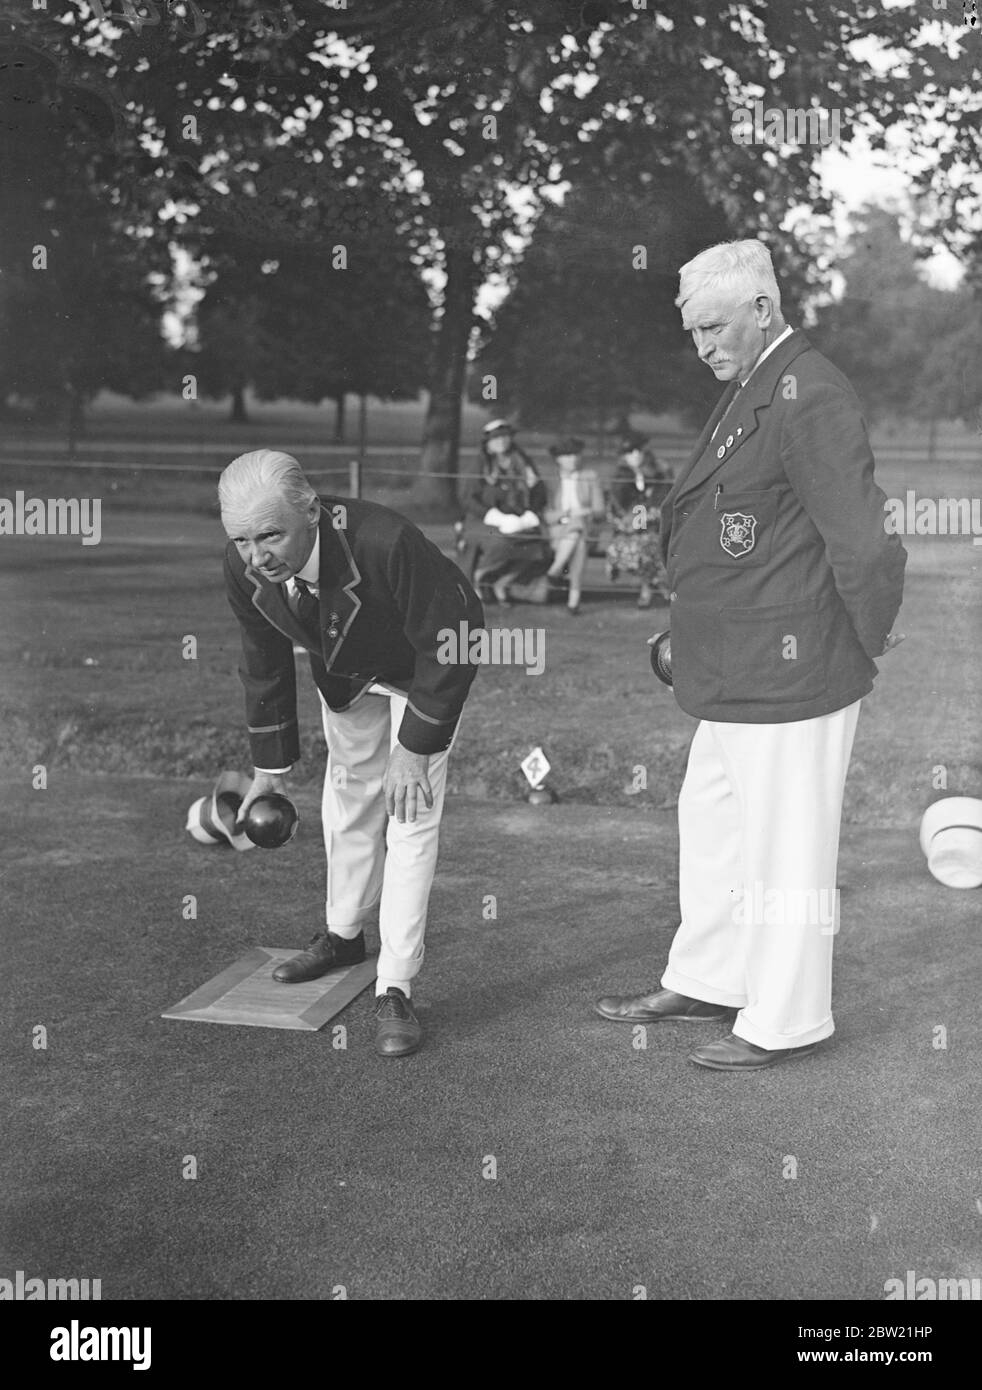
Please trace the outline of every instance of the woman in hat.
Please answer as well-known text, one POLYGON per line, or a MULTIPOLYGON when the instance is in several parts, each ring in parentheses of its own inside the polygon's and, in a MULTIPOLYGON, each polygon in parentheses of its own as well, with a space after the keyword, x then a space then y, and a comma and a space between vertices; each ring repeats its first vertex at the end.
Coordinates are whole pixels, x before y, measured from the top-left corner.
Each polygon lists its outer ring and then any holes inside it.
POLYGON ((652 605, 654 588, 667 602, 668 590, 666 573, 661 554, 661 520, 660 505, 671 487, 671 477, 660 465, 648 445, 647 436, 631 430, 621 441, 621 460, 611 480, 609 508, 615 533, 606 555, 608 577, 613 581, 621 572, 637 576, 640 582, 638 608, 645 609, 652 605))
POLYGON ((574 616, 579 610, 583 572, 587 556, 587 531, 592 519, 603 520, 604 500, 597 476, 593 470, 579 468, 584 445, 582 440, 566 436, 550 448, 558 469, 558 477, 553 483, 546 518, 551 524, 550 532, 554 553, 546 578, 553 582, 557 582, 566 568, 569 572, 569 591, 567 607, 574 616))
POLYGON ((551 553, 542 531, 542 516, 546 502, 546 489, 529 456, 515 443, 514 429, 508 420, 496 419, 484 426, 481 446, 482 468, 469 497, 468 512, 488 528, 487 535, 475 543, 472 576, 475 587, 490 586, 499 603, 508 604, 509 585, 530 580, 542 574, 549 562, 551 553))

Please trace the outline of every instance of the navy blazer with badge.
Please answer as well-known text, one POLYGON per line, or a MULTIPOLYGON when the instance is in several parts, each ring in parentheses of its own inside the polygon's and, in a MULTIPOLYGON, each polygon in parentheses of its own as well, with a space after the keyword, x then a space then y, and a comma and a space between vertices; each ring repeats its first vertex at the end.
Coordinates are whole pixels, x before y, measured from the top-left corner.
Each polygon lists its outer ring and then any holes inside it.
POLYGON ((845 707, 870 692, 884 645, 901 605, 906 552, 898 537, 885 532, 885 495, 873 479, 874 462, 858 397, 843 374, 796 330, 762 362, 741 391, 731 382, 662 506, 662 546, 671 589, 671 661, 675 694, 682 709, 696 717, 725 722, 776 723, 816 717, 845 707))
POLYGON ((241 626, 242 658, 238 671, 244 686, 252 759, 256 767, 284 767, 299 760, 294 643, 306 646, 314 680, 331 709, 342 712, 374 681, 382 681, 406 693, 409 702, 397 736, 403 747, 420 754, 434 754, 448 748, 477 667, 470 663, 443 663, 438 658, 441 629, 457 634, 462 621, 472 630, 484 626, 484 611, 474 590, 457 567, 409 521, 387 508, 351 498, 321 498, 319 607, 320 641, 307 632, 287 602, 284 585, 269 581, 245 564, 232 541, 227 544, 224 565, 227 596, 241 626))

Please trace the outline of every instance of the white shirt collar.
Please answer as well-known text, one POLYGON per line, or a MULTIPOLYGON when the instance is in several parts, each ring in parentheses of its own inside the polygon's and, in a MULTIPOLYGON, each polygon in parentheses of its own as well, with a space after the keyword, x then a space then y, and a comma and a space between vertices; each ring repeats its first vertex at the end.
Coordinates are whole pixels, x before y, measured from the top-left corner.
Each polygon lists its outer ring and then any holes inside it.
POLYGON ((756 361, 750 373, 746 379, 740 383, 741 387, 746 385, 757 369, 770 353, 794 331, 789 324, 785 329, 761 354, 756 361))
MULTIPOLYGON (((315 590, 319 588, 320 566, 319 558, 320 552, 319 526, 315 533, 314 543, 310 556, 296 577, 304 581, 307 585, 315 590)), ((290 579, 290 586, 291 592, 295 592, 296 588, 293 577, 290 579)))

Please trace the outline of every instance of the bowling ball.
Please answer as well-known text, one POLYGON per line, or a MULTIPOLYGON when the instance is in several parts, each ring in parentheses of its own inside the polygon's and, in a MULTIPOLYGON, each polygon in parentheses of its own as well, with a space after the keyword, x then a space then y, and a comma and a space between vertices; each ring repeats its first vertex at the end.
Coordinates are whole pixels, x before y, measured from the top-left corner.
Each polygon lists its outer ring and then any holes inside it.
POLYGON ((297 809, 288 798, 278 793, 270 793, 256 798, 249 807, 244 818, 244 830, 247 837, 256 845, 263 848, 281 847, 290 841, 296 833, 299 821, 297 809))
POLYGON ((665 631, 658 636, 650 649, 650 661, 653 672, 664 684, 671 687, 673 683, 671 663, 670 631, 665 631))

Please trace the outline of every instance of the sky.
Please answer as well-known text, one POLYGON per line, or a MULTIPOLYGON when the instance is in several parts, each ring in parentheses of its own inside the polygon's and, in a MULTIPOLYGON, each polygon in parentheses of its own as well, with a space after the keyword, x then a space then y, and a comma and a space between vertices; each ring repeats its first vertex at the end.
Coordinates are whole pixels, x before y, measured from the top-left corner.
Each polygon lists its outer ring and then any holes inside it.
MULTIPOLYGON (((887 152, 872 151, 862 131, 854 133, 848 144, 830 147, 823 155, 820 166, 823 182, 838 200, 836 226, 841 235, 845 232, 849 213, 867 202, 882 204, 897 202, 902 208, 908 204, 911 178, 916 163, 909 153, 909 134, 901 125, 889 132, 887 152)), ((932 42, 945 41, 950 55, 962 54, 968 64, 973 62, 979 37, 965 27, 961 0, 881 0, 885 9, 919 9, 924 15, 923 37, 932 42)), ((892 68, 905 62, 905 55, 890 49, 874 36, 867 36, 855 42, 849 51, 887 79, 892 68)), ((937 288, 954 289, 963 277, 962 266, 952 254, 939 248, 924 265, 925 278, 937 288)))
MULTIPOLYGON (((910 185, 908 168, 900 158, 890 158, 881 152, 871 151, 864 137, 860 134, 847 146, 830 148, 824 152, 820 166, 821 177, 826 188, 836 200, 835 226, 838 234, 844 238, 848 229, 849 216, 865 203, 888 204, 895 201, 902 207, 907 204, 910 185)), ((963 276, 963 269, 956 257, 940 247, 924 265, 924 277, 938 289, 955 289, 963 276)))

